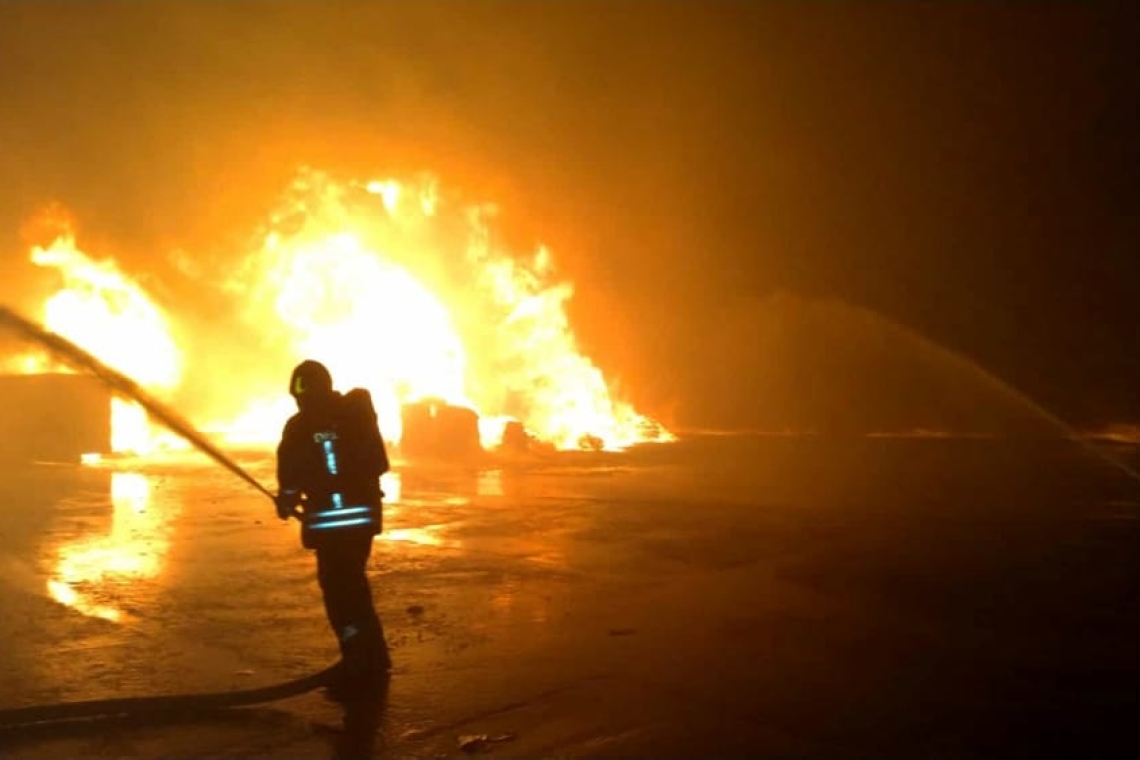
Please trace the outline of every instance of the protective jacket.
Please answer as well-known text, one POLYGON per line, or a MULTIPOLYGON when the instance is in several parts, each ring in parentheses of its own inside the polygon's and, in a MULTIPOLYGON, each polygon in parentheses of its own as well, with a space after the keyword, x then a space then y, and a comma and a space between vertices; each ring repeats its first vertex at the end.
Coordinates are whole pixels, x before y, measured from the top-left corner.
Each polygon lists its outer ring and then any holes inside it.
POLYGON ((346 394, 330 393, 322 402, 305 407, 286 422, 277 452, 278 483, 282 492, 295 493, 304 496, 302 543, 307 548, 318 548, 339 536, 357 534, 377 535, 382 529, 382 493, 378 478, 389 469, 389 461, 370 395, 365 389, 354 389, 346 394))

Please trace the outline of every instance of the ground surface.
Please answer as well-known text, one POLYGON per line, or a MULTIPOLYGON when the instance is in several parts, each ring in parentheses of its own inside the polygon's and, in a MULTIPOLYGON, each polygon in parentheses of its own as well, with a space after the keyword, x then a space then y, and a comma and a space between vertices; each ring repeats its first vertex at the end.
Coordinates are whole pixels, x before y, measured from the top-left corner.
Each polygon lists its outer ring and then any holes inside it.
MULTIPOLYGON (((318 692, 261 706, 161 721, 106 722, 0 733, 0 755, 457 755, 463 735, 512 738, 474 748, 499 756, 1095 756, 1140 754, 1136 700, 1140 631, 1140 486, 1070 443, 927 440, 711 437, 619 455, 568 456, 481 468, 404 467, 388 485, 387 533, 377 544, 370 571, 397 667, 386 700, 351 718, 354 731, 344 732, 345 711, 318 692)), ((298 547, 296 525, 277 522, 269 503, 227 472, 201 463, 152 462, 90 468, 41 465, 5 473, 0 493, 0 709, 106 697, 220 691, 275 683, 319 670, 335 658, 308 555, 298 547)), ((267 484, 272 483, 268 458, 242 460, 267 484)), ((1134 449, 1114 453, 1137 463, 1134 449)))

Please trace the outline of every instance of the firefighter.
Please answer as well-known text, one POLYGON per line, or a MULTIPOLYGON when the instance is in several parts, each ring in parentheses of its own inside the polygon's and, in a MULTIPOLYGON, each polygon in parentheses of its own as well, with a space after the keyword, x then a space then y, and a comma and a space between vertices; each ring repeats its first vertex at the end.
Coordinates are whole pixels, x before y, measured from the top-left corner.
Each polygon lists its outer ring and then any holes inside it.
POLYGON ((289 388, 299 410, 286 422, 277 452, 278 495, 276 501, 277 514, 283 521, 292 516, 300 518, 302 546, 316 553, 317 573, 329 623, 336 636, 341 654, 339 676, 332 690, 350 692, 382 683, 392 667, 382 627, 374 607, 366 570, 374 538, 382 529, 382 494, 379 479, 390 464, 369 393, 357 388, 343 395, 333 390, 331 375, 324 365, 308 359, 293 369, 289 388))

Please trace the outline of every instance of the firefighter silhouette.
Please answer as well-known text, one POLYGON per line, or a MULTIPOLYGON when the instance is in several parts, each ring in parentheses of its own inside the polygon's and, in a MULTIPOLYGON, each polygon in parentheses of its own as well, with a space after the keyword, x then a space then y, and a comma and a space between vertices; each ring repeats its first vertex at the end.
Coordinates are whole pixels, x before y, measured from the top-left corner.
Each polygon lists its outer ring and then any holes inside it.
POLYGON ((279 518, 299 517, 303 547, 315 551, 318 578, 329 623, 337 638, 342 659, 333 691, 355 691, 385 680, 391 665, 382 625, 374 607, 366 569, 374 538, 382 529, 382 492, 378 481, 390 465, 369 392, 358 388, 344 394, 334 391, 330 372, 321 363, 307 359, 294 369, 288 386, 299 410, 285 424, 277 452, 278 495, 276 505, 279 518))

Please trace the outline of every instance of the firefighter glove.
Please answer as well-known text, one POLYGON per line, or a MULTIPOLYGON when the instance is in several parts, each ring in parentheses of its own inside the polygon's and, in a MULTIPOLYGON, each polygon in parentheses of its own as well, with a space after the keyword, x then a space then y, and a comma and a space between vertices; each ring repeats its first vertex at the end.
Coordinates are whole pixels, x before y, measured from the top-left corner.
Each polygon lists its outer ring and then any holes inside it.
POLYGON ((301 503, 301 495, 298 490, 290 489, 283 489, 278 495, 275 500, 276 509, 278 517, 283 520, 288 520, 290 516, 295 516, 296 509, 301 503))

